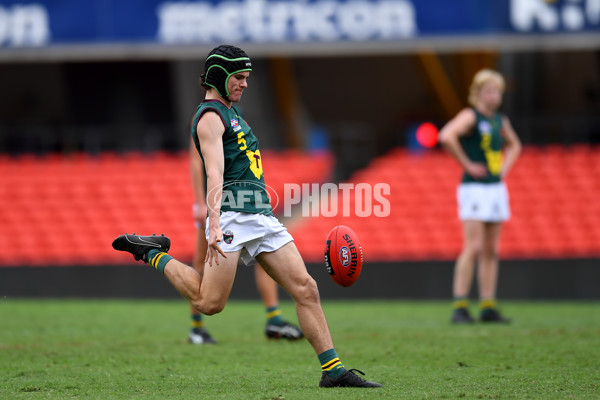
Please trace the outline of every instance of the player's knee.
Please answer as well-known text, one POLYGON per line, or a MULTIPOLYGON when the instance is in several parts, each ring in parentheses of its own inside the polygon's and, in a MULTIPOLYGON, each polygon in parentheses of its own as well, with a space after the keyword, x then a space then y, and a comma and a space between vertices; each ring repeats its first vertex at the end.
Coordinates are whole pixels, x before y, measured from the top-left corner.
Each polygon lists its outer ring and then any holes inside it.
POLYGON ((203 314, 208 315, 208 316, 220 313, 225 308, 224 305, 216 304, 211 304, 204 308, 203 314))
POLYGON ((300 282, 297 286, 295 291, 296 295, 294 301, 304 304, 311 304, 320 302, 320 297, 317 285, 315 280, 307 274, 307 277, 300 282))
POLYGON ((498 246, 494 245, 487 245, 489 246, 485 246, 482 250, 482 253, 483 257, 491 259, 492 258, 497 258, 499 253, 498 246))
POLYGON ((205 315, 212 315, 222 312, 225 307, 225 303, 216 301, 198 301, 193 303, 192 302, 193 307, 197 309, 200 312, 205 315))
POLYGON ((468 256, 474 258, 479 256, 483 251, 483 247, 484 247, 482 243, 478 241, 470 241, 466 243, 463 249, 463 253, 464 253, 468 256))

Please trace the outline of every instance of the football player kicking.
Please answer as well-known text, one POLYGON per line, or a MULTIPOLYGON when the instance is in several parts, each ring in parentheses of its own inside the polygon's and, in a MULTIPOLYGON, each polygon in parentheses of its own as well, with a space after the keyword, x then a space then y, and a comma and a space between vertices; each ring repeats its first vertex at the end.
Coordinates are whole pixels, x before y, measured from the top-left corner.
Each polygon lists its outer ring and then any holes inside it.
MULTIPOLYGON (((278 285, 264 270, 261 266, 254 262, 255 279, 257 287, 266 310, 265 336, 270 339, 279 339, 296 340, 304 337, 302 330, 298 327, 286 321, 279 306, 278 285)), ((195 224, 197 229, 196 246, 192 263, 192 267, 197 270, 201 276, 204 272, 204 262, 208 245, 205 234, 206 220, 207 215, 204 167, 201 157, 195 147, 193 140, 191 140, 190 153, 190 173, 196 202, 193 208, 195 224)), ((203 316, 195 307, 191 306, 191 326, 188 337, 189 343, 198 345, 203 344, 216 344, 215 340, 206 328, 203 316)))
POLYGON ((203 275, 168 255, 170 240, 164 236, 121 235, 112 242, 115 249, 128 252, 159 270, 194 307, 206 315, 213 315, 224 309, 233 284, 239 258, 248 264, 254 257, 268 274, 289 293, 294 301, 300 326, 319 359, 322 371, 319 387, 382 387, 379 383, 368 381, 356 374, 359 370, 345 368, 336 352, 322 307, 316 282, 308 273, 305 265, 287 230, 273 215, 265 187, 261 155, 256 137, 233 104, 240 101, 252 68, 250 60, 244 51, 234 46, 221 45, 211 51, 206 60, 201 81, 207 92, 195 115, 192 134, 195 146, 203 160, 207 182, 208 223, 206 231, 208 246, 203 275))

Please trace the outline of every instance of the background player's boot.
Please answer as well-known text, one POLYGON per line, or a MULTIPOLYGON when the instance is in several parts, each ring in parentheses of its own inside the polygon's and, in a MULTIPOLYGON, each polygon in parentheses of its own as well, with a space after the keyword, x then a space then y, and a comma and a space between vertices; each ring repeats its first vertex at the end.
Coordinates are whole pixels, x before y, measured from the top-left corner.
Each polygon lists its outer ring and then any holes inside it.
POLYGON ((298 327, 294 325, 287 322, 280 325, 269 323, 267 323, 265 330, 266 336, 271 339, 277 339, 281 338, 285 339, 292 340, 300 339, 304 337, 302 330, 298 327))
POLYGON ((216 341, 209 333, 205 328, 195 328, 190 330, 188 338, 189 343, 194 344, 216 344, 216 341))
POLYGON ((336 379, 332 379, 328 376, 326 372, 323 372, 319 385, 321 387, 362 387, 366 388, 377 387, 382 387, 383 385, 378 383, 366 380, 362 378, 355 374, 355 371, 363 375, 365 375, 362 371, 355 369, 346 370, 346 371, 336 379))
POLYGON ((456 308, 453 312, 451 319, 451 322, 455 324, 467 324, 474 323, 475 321, 471 316, 469 313, 468 309, 464 308, 456 308))
POLYGON ((511 322, 511 319, 503 316, 501 314, 497 309, 493 308, 486 308, 481 310, 480 317, 480 322, 491 323, 503 323, 507 324, 511 322))
POLYGON ((154 234, 150 236, 144 236, 133 234, 127 234, 127 233, 118 237, 113 241, 112 245, 115 250, 126 251, 132 254, 136 260, 142 260, 147 263, 147 254, 150 250, 155 249, 162 252, 167 252, 170 248, 170 239, 163 234, 159 236, 154 234))

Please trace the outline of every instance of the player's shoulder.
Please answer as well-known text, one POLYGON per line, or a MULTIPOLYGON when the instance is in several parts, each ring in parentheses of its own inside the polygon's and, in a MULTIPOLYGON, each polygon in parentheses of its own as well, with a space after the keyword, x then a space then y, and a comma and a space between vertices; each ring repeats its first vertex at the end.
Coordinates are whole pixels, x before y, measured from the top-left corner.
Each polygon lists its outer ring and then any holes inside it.
POLYGON ((225 130, 227 126, 223 115, 218 109, 214 108, 204 108, 198 117, 197 128, 199 130, 207 129, 211 131, 217 131, 222 134, 225 130))
POLYGON ((466 107, 462 109, 461 109, 456 116, 456 118, 460 118, 466 120, 470 120, 475 121, 477 117, 477 113, 475 109, 472 107, 466 107))
POLYGON ((470 107, 465 107, 457 113, 457 114, 454 118, 454 123, 459 126, 461 131, 466 132, 476 125, 477 117, 476 111, 470 107))

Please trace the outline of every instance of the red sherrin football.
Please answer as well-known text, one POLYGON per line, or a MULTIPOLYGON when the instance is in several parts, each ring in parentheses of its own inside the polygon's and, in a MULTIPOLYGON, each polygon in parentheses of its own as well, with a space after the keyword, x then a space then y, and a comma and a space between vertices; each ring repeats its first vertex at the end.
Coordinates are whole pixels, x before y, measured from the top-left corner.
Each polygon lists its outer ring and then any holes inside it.
POLYGON ((332 279, 341 286, 346 287, 350 286, 355 283, 361 272, 363 261, 363 251, 357 236, 348 226, 340 225, 333 228, 328 235, 325 248, 325 266, 332 279))

